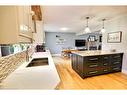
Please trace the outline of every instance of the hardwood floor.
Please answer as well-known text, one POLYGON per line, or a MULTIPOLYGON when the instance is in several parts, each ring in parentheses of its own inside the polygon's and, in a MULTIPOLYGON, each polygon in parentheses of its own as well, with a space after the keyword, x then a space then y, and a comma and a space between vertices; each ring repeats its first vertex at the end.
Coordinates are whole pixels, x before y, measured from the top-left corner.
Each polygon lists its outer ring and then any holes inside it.
POLYGON ((116 73, 109 74, 96 76, 83 79, 81 78, 80 77, 71 67, 71 61, 68 59, 64 59, 60 57, 53 57, 56 67, 61 79, 61 81, 57 88, 58 89, 71 89, 69 90, 74 89, 108 89, 106 90, 111 89, 127 89, 127 75, 124 74, 120 72, 116 73))

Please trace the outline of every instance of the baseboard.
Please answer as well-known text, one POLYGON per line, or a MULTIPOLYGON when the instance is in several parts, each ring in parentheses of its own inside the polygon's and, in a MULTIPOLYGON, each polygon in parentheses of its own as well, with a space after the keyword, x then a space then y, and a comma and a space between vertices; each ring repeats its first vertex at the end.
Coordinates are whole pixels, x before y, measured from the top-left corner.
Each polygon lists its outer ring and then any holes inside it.
POLYGON ((61 56, 61 54, 52 54, 52 56, 61 56))
POLYGON ((122 70, 122 73, 127 74, 127 70, 122 70))

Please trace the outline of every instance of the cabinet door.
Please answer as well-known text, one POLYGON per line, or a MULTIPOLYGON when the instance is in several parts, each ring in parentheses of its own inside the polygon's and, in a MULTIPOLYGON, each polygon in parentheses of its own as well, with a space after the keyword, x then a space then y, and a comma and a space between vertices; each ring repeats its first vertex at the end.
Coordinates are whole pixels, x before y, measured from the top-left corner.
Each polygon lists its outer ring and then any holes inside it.
POLYGON ((83 61, 84 61, 82 56, 78 56, 77 54, 77 64, 76 62, 77 66, 77 70, 81 73, 83 73, 83 61))
POLYGON ((29 28, 29 19, 30 11, 29 6, 23 6, 24 12, 23 16, 24 14, 23 18, 24 16, 24 25, 28 26, 29 28))
POLYGON ((18 12, 17 10, 19 21, 19 28, 20 30, 18 31, 23 32, 24 20, 24 7, 22 6, 18 6, 17 8, 18 12))
POLYGON ((34 32, 34 25, 32 19, 31 8, 32 7, 28 6, 28 21, 29 33, 28 35, 32 38, 33 38, 33 33, 31 32, 34 32))
POLYGON ((31 7, 29 7, 29 29, 30 27, 29 31, 33 33, 35 32, 34 25, 34 21, 32 20, 31 7))
POLYGON ((32 38, 32 31, 29 30, 31 30, 30 27, 30 22, 29 24, 30 19, 33 19, 31 18, 30 17, 31 13, 30 15, 31 9, 30 11, 30 6, 21 6, 19 7, 18 8, 19 19, 20 23, 19 21, 20 26, 19 24, 20 30, 19 31, 19 35, 23 35, 24 37, 24 35, 28 38, 32 38))
POLYGON ((19 36, 18 38, 18 42, 25 43, 31 43, 32 41, 32 39, 22 36, 19 36))
POLYGON ((72 61, 72 67, 75 71, 76 69, 76 55, 74 54, 73 53, 71 57, 72 61))
POLYGON ((6 44, 17 43, 18 29, 17 12, 16 14, 17 10, 15 6, 0 6, 0 44, 6 44))
POLYGON ((122 67, 122 58, 123 54, 115 54, 111 55, 111 62, 110 69, 111 67, 111 72, 121 71, 122 67))

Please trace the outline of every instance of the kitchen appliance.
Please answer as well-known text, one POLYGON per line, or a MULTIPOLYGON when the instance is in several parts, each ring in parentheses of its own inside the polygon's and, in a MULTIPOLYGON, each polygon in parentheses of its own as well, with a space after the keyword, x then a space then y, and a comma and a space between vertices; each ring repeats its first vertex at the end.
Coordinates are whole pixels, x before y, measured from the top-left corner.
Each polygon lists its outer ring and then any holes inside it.
POLYGON ((43 45, 37 45, 36 48, 36 52, 45 52, 45 46, 43 45))

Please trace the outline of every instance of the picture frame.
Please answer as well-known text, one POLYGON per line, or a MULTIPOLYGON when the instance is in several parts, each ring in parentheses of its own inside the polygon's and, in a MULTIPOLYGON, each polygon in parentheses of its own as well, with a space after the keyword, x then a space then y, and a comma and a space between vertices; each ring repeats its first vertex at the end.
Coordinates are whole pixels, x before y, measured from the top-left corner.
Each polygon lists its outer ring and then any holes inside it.
POLYGON ((122 31, 120 31, 116 32, 108 33, 107 40, 108 43, 120 43, 122 38, 122 31))
POLYGON ((92 35, 88 35, 90 36, 86 39, 89 41, 96 41, 96 36, 92 35))
POLYGON ((64 44, 66 40, 63 38, 60 37, 62 36, 56 35, 56 44, 59 45, 63 45, 64 44))

